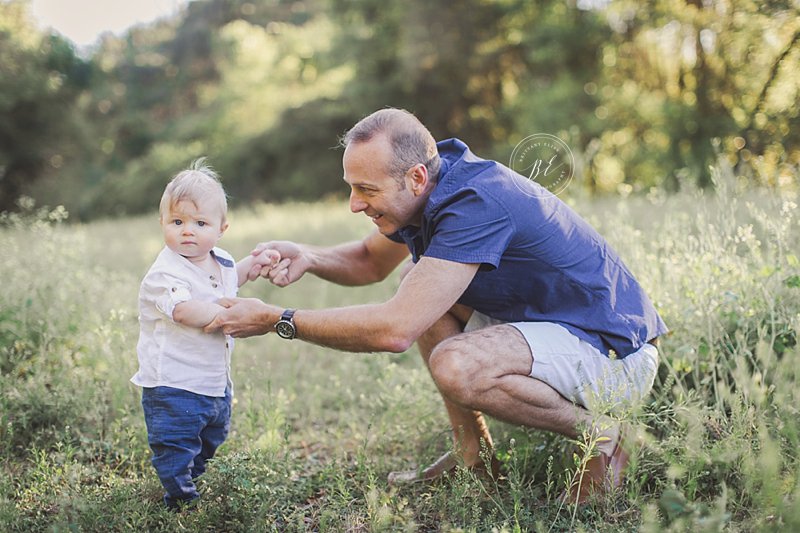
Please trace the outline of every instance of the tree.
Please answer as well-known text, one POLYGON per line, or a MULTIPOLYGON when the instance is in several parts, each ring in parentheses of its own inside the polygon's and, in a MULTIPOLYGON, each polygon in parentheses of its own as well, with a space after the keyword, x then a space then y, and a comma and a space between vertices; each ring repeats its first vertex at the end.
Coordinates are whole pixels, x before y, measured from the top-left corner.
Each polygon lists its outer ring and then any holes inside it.
POLYGON ((18 197, 30 183, 58 170, 75 146, 74 131, 74 104, 81 90, 87 86, 90 74, 88 65, 77 57, 71 44, 59 36, 40 33, 30 21, 26 2, 0 2, 0 110, 0 211, 12 209, 18 197))
POLYGON ((604 68, 600 91, 602 108, 606 124, 601 151, 606 161, 614 160, 622 170, 621 180, 634 184, 649 176, 651 185, 662 183, 674 191, 683 182, 707 187, 711 184, 709 167, 720 154, 738 166, 741 173, 747 173, 755 165, 761 178, 779 175, 783 163, 800 163, 797 101, 800 95, 798 32, 800 28, 800 11, 795 3, 777 2, 690 0, 679 2, 660 0, 644 4, 627 0, 613 0, 603 11, 613 31, 611 38, 602 48, 604 68))
POLYGON ((526 58, 520 43, 522 36, 518 28, 525 26, 527 14, 524 1, 497 2, 482 0, 463 2, 438 2, 427 0, 413 0, 401 3, 388 3, 377 0, 333 0, 332 15, 342 28, 334 53, 350 62, 357 72, 343 95, 362 115, 386 105, 404 107, 417 114, 432 131, 435 137, 460 136, 478 150, 487 149, 508 134, 510 123, 507 117, 497 113, 504 101, 504 87, 510 75, 526 68, 526 58))

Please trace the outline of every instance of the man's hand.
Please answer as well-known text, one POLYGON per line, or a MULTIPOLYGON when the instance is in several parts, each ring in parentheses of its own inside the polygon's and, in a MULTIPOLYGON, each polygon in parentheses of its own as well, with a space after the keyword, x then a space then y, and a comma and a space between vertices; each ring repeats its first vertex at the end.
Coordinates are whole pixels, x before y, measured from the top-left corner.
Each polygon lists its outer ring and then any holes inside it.
POLYGON ((281 259, 274 266, 268 267, 264 267, 259 274, 277 286, 284 287, 296 281, 302 277, 311 266, 311 261, 298 244, 288 241, 271 241, 258 244, 255 249, 251 252, 251 255, 258 256, 266 250, 270 250, 278 253, 281 259))
POLYGON ((256 298, 224 298, 216 302, 224 308, 217 314, 215 319, 204 328, 205 333, 211 333, 221 329, 224 333, 236 337, 247 337, 266 334, 273 331, 274 324, 278 321, 281 310, 274 306, 269 305, 256 298))

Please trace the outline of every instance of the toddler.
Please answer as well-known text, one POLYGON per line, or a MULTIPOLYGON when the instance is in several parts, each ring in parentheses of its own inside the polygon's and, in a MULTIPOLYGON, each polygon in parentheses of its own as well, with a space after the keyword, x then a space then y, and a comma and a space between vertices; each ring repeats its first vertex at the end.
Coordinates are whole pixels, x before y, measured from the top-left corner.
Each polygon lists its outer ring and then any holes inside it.
POLYGON ((153 465, 165 490, 164 502, 171 510, 199 497, 194 480, 205 471, 207 462, 228 435, 233 389, 230 373, 233 339, 221 333, 205 333, 202 328, 213 320, 222 307, 215 302, 221 298, 235 296, 239 286, 279 259, 276 252, 268 250, 256 256, 249 255, 236 264, 229 254, 215 245, 228 228, 226 195, 216 173, 200 158, 187 169, 177 174, 166 187, 161 199, 159 213, 165 245, 142 281, 139 294, 140 335, 137 346, 139 369, 130 381, 142 388, 142 401, 153 465))

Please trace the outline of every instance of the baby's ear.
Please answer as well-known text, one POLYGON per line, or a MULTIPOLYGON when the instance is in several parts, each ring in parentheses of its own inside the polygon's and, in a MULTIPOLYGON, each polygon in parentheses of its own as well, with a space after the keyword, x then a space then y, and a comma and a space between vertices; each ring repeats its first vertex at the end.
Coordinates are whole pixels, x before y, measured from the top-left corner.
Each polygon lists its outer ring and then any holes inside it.
POLYGON ((228 228, 229 226, 230 225, 226 222, 221 225, 219 234, 220 238, 228 228))

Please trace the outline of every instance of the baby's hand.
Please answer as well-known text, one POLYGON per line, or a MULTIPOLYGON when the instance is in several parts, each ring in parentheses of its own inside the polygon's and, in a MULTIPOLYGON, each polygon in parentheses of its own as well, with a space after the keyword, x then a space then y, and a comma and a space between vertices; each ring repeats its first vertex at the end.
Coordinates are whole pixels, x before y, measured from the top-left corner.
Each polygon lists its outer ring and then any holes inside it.
POLYGON ((258 255, 254 256, 254 265, 259 265, 263 268, 264 267, 273 267, 280 261, 281 257, 280 253, 276 250, 272 249, 266 249, 261 251, 258 255))
POLYGON ((253 281, 258 278, 265 269, 268 271, 280 262, 281 257, 278 251, 271 249, 265 249, 253 257, 253 262, 247 276, 248 281, 253 281))

